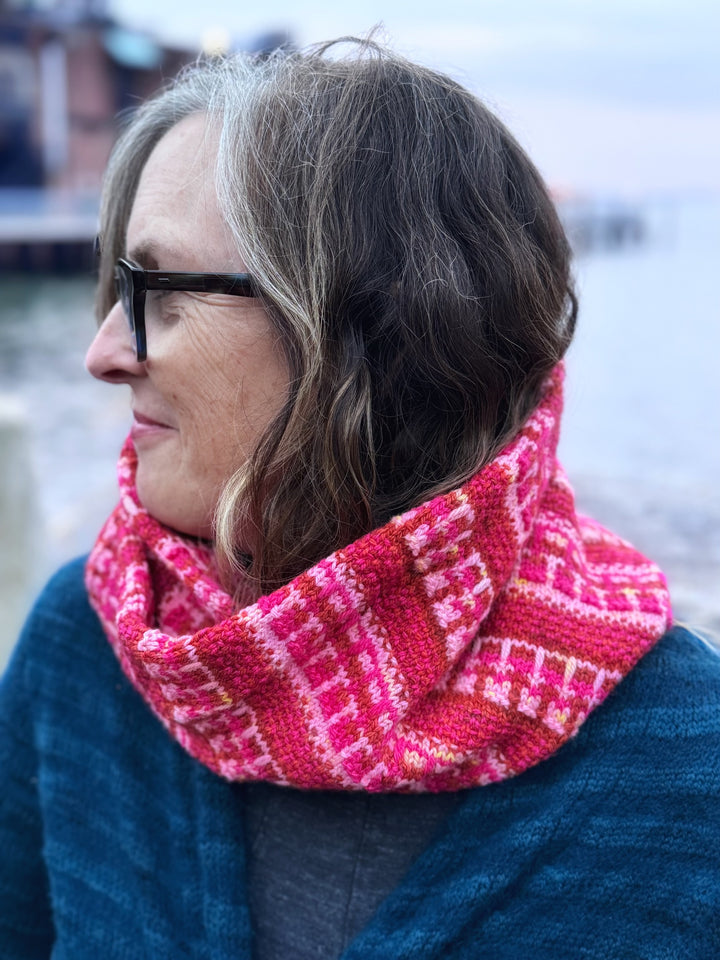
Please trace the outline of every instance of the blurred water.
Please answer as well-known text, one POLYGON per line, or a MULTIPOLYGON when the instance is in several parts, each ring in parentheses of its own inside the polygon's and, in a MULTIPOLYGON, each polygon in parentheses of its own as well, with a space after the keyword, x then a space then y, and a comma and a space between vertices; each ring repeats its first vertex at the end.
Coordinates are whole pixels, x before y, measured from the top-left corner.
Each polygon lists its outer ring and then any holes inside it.
POLYGON ((561 456, 575 486, 581 506, 638 545, 662 564, 670 579, 677 617, 720 634, 720 298, 716 281, 720 244, 720 198, 666 202, 648 208, 648 243, 622 253, 596 255, 579 260, 578 276, 581 305, 578 334, 568 356, 568 386, 561 456))
MULTIPOLYGON (((37 491, 40 534, 35 538, 33 571, 28 588, 25 606, 50 574, 66 559, 87 551, 116 497, 114 461, 129 424, 126 388, 114 391, 91 378, 83 368, 84 353, 94 333, 92 278, 20 276, 3 278, 0 311, 0 391, 20 398, 30 421, 31 449, 37 491)), ((11 637, 0 637, 0 666, 11 637)), ((4 531, 0 529, 0 550, 13 550, 14 546, 5 542, 4 531)))
MULTIPOLYGON (((649 235, 647 243, 627 251, 584 256, 577 267, 581 306, 578 334, 568 359, 568 386, 561 454, 582 507, 636 543, 664 566, 670 576, 678 617, 720 634, 720 379, 720 303, 714 278, 720 250, 720 199, 659 203, 648 209, 649 235)), ((37 541, 32 590, 36 590, 60 562, 87 549, 115 499, 115 459, 130 422, 127 390, 94 382, 83 370, 83 355, 94 331, 92 281, 85 278, 5 277, 0 315, 0 391, 20 396, 30 416, 32 448, 44 534, 37 541)))
POLYGON ((577 336, 569 354, 570 386, 565 433, 565 458, 576 470, 634 478, 687 490, 709 484, 716 493, 720 464, 718 429, 720 413, 720 377, 717 372, 720 347, 720 298, 716 279, 720 244, 720 200, 658 205, 648 211, 649 242, 619 254, 606 253, 579 260, 578 269, 581 306, 577 336))

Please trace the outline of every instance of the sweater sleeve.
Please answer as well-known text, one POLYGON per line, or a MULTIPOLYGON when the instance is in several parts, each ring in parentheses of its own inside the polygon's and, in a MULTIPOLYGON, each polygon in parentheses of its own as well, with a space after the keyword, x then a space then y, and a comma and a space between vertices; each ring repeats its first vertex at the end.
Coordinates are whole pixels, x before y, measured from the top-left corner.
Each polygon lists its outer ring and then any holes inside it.
POLYGON ((32 718, 33 693, 28 681, 30 663, 39 639, 35 634, 31 615, 0 684, 0 909, 0 955, 6 960, 32 960, 50 957, 54 938, 47 873, 43 855, 43 836, 38 787, 38 762, 32 718))

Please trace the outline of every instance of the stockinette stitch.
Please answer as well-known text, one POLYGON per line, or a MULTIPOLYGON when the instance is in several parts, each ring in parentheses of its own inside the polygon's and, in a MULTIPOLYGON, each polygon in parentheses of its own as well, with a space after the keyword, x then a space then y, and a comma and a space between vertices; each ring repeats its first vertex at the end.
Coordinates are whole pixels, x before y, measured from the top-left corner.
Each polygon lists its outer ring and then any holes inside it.
POLYGON ((669 598, 663 573, 626 542, 575 511, 573 493, 556 458, 562 399, 562 367, 548 379, 541 403, 514 440, 462 487, 422 504, 327 557, 283 587, 239 610, 216 579, 211 549, 164 528, 141 507, 135 488, 136 455, 131 443, 125 445, 119 462, 120 501, 102 530, 87 562, 86 583, 91 601, 127 676, 176 740, 197 760, 229 780, 262 780, 303 788, 381 791, 445 791, 487 784, 518 774, 557 751, 672 623, 669 598))

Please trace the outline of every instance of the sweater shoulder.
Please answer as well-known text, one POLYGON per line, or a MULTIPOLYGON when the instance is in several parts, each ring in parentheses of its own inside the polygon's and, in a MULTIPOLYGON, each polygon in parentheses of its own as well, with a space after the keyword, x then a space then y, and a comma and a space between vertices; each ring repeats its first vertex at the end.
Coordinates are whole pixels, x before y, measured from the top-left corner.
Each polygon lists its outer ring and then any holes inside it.
POLYGON ((663 636, 656 646, 638 665, 641 669, 648 661, 652 664, 652 658, 656 657, 664 664, 666 669, 680 668, 686 675, 689 669, 696 665, 700 670, 699 677, 705 679, 714 678, 715 683, 720 681, 720 646, 716 645, 696 631, 684 625, 676 624, 663 636))
POLYGON ((702 714, 708 722, 713 721, 720 734, 720 651, 701 636, 685 627, 676 625, 664 635, 652 650, 644 656, 608 699, 607 705, 612 715, 643 712, 648 730, 660 732, 670 717, 675 722, 681 713, 699 720, 702 714))
MULTIPOLYGON (((53 635, 71 633, 76 635, 78 631, 95 630, 99 629, 99 623, 89 604, 84 578, 86 557, 79 557, 64 565, 56 571, 38 595, 25 622, 19 638, 18 648, 22 648, 25 652, 37 642, 38 636, 48 636, 48 630, 53 635)), ((46 646, 44 653, 50 653, 46 646)))
POLYGON ((2 680, 3 686, 12 688, 16 695, 31 694, 34 701, 44 692, 52 694, 59 683, 66 685, 68 678, 95 690, 104 680, 113 681, 120 669, 96 615, 90 606, 84 581, 85 557, 80 557, 61 567, 50 579, 38 596, 26 620, 2 680))
POLYGON ((86 557, 82 556, 69 561, 54 573, 39 594, 32 608, 28 622, 28 626, 34 626, 37 620, 41 621, 47 617, 60 617, 70 621, 75 621, 90 611, 84 577, 86 557))

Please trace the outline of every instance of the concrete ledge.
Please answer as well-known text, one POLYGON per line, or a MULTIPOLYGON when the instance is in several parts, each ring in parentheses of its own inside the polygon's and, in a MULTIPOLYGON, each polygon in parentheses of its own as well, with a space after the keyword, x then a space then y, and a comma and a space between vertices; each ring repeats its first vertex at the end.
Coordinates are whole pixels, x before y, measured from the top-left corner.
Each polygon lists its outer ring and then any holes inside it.
POLYGON ((15 642, 30 601, 33 565, 37 555, 39 525, 35 477, 32 466, 29 421, 23 405, 16 397, 0 394, 0 670, 3 668, 15 642))

